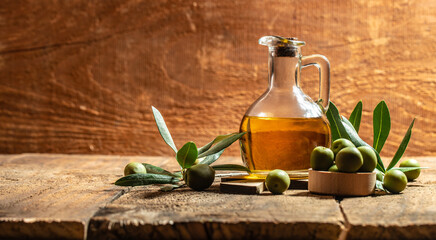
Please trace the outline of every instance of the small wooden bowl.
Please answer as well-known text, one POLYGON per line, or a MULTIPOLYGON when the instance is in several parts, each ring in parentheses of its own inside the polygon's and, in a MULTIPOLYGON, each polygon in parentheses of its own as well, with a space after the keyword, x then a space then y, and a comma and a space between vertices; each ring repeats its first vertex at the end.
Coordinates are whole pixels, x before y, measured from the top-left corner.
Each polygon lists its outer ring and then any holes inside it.
POLYGON ((322 194, 342 196, 366 196, 371 194, 374 192, 376 180, 376 172, 363 173, 343 173, 339 172, 319 171, 309 169, 309 177, 308 190, 313 193, 322 194))

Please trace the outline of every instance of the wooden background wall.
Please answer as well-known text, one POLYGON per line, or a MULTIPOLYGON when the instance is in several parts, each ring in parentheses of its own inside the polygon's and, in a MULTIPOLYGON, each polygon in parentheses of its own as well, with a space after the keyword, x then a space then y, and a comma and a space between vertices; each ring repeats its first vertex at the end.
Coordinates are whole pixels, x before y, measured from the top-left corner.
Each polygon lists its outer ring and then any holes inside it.
MULTIPOLYGON (((105 1, 101 0, 41 1, 0 1, 0 153, 44 152, 57 153, 82 153, 136 155, 168 155, 172 153, 159 136, 152 118, 151 105, 156 106, 163 114, 178 147, 190 139, 201 145, 212 139, 214 135, 237 131, 245 110, 267 88, 267 49, 257 44, 258 38, 265 35, 295 36, 307 43, 303 50, 304 55, 318 53, 327 56, 331 63, 332 88, 330 97, 347 117, 358 100, 363 100, 364 112, 361 132, 362 138, 372 144, 372 110, 380 100, 386 100, 392 115, 392 130, 382 155, 389 157, 393 155, 414 116, 417 120, 406 155, 436 155, 436 106, 435 102, 436 76, 436 1, 430 0, 343 1, 339 0, 319 1, 314 0, 284 1, 223 0, 219 1, 165 0, 156 1, 136 0, 105 1)), ((316 99, 318 89, 316 69, 303 71, 302 88, 316 99)), ((235 145, 226 154, 239 156, 239 148, 235 145)))

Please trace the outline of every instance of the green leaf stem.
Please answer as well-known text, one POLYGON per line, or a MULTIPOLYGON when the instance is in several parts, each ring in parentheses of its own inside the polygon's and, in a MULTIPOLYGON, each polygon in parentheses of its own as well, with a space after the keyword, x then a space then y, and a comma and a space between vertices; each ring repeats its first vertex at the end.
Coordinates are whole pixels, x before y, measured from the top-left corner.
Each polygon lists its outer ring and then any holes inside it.
POLYGON ((160 188, 160 191, 164 192, 168 192, 181 187, 186 185, 182 184, 172 184, 170 185, 166 185, 160 188))
POLYGON ((385 102, 386 101, 381 101, 376 107, 373 112, 373 132, 374 136, 373 147, 376 151, 380 153, 389 134, 391 125, 390 119, 390 115, 389 110, 385 102))
POLYGON ((155 120, 156 123, 160 134, 164 140, 173 150, 173 151, 177 153, 177 148, 175 145, 170 133, 162 116, 160 112, 153 106, 152 105, 152 109, 155 120))
POLYGON ((211 147, 206 151, 205 151, 198 155, 199 159, 200 158, 217 153, 231 145, 234 142, 244 135, 247 132, 241 132, 243 133, 239 133, 226 138, 220 141, 216 144, 211 147))
POLYGON ((198 156, 198 151, 196 146, 194 142, 187 142, 178 152, 177 150, 176 158, 179 164, 183 169, 188 168, 192 166, 196 160, 198 156))
POLYGON ((166 170, 156 166, 146 163, 142 163, 146 169, 147 174, 148 173, 151 173, 165 175, 178 178, 180 178, 183 176, 179 173, 172 173, 166 170))
POLYGON ((391 168, 392 170, 396 169, 397 170, 401 170, 399 171, 406 172, 411 171, 419 169, 426 169, 429 167, 395 167, 391 168))
POLYGON ((341 118, 338 110, 336 106, 330 101, 328 109, 326 114, 330 124, 332 138, 332 142, 336 140, 336 139, 343 138, 349 139, 349 137, 344 127, 341 122, 341 118))
POLYGON ((214 140, 203 146, 199 148, 198 149, 198 154, 200 154, 206 151, 212 147, 212 145, 213 145, 223 140, 238 134, 237 132, 235 133, 233 133, 225 135, 221 135, 217 136, 214 140))
POLYGON ((224 149, 219 152, 211 155, 206 156, 200 163, 201 164, 205 164, 209 165, 213 163, 221 156, 225 149, 224 149))
POLYGON ((122 186, 138 186, 142 185, 159 184, 165 184, 176 183, 180 181, 178 178, 175 178, 170 176, 158 174, 148 173, 136 173, 138 174, 133 174, 125 176, 119 179, 115 182, 115 185, 122 186))
POLYGON ((414 125, 415 119, 413 119, 413 120, 409 126, 409 127, 401 143, 396 152, 387 169, 388 170, 394 167, 398 162, 400 160, 406 149, 408 144, 411 137, 413 125, 414 125))
POLYGON ((352 112, 350 116, 349 120, 352 124, 357 133, 359 132, 360 125, 361 121, 362 111, 362 105, 363 107, 362 101, 359 101, 352 112))

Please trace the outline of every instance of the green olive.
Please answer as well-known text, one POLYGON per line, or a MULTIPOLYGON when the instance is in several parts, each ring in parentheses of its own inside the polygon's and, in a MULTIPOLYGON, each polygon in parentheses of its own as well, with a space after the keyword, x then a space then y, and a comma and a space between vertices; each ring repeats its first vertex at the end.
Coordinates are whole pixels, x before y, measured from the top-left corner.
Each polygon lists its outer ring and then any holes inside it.
POLYGON ((390 192, 395 193, 399 193, 405 189, 407 184, 407 178, 405 174, 401 171, 396 169, 392 169, 385 173, 383 182, 383 186, 390 192))
POLYGON ((332 144, 331 148, 333 152, 335 155, 336 156, 339 151, 344 148, 349 147, 355 147, 355 146, 350 140, 343 138, 338 138, 340 139, 336 139, 332 144))
POLYGON ((363 158, 359 150, 355 147, 348 147, 341 149, 337 154, 336 159, 335 161, 339 171, 342 172, 352 173, 357 171, 363 164, 363 158))
MULTIPOLYGON (((399 166, 402 167, 420 167, 420 165, 417 160, 413 159, 408 159, 406 160, 401 162, 399 166)), ((418 170, 414 170, 405 172, 404 173, 409 181, 411 181, 419 177, 420 173, 420 169, 416 169, 418 170)))
POLYGON ((376 155, 374 151, 371 147, 365 146, 361 146, 357 148, 360 152, 363 158, 363 164, 359 169, 358 171, 361 172, 372 172, 375 168, 377 165, 377 159, 376 155))
POLYGON ((206 189, 211 186, 215 178, 215 170, 208 165, 206 164, 197 164, 186 170, 185 174, 184 175, 184 179, 187 186, 194 190, 199 191, 205 190, 206 189))
POLYGON ((267 188, 271 193, 276 194, 280 194, 287 190, 288 189, 290 184, 290 180, 289 176, 285 171, 277 169, 276 169, 268 173, 266 179, 265 184, 267 188))
POLYGON ((328 171, 333 172, 339 172, 338 167, 337 169, 337 165, 332 165, 328 170, 328 171))
POLYGON ((315 170, 325 171, 329 169, 330 166, 332 166, 334 158, 334 153, 329 148, 321 146, 316 146, 313 150, 310 157, 310 166, 315 170))
POLYGON ((142 173, 146 173, 146 169, 144 165, 142 163, 136 162, 132 162, 128 164, 127 164, 124 169, 124 175, 126 176, 131 174, 142 173))

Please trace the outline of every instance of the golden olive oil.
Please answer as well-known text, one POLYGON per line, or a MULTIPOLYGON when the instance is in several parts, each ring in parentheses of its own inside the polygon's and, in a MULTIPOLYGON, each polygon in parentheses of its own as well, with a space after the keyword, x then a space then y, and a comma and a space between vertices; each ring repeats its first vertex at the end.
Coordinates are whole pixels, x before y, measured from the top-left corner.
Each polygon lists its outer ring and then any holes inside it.
POLYGON ((322 118, 288 118, 260 117, 244 116, 240 128, 240 132, 247 132, 240 140, 241 152, 243 160, 247 167, 254 172, 267 172, 276 169, 281 169, 288 172, 298 170, 306 171, 310 166, 310 155, 313 149, 317 146, 323 146, 330 147, 330 128, 326 121, 322 118))

